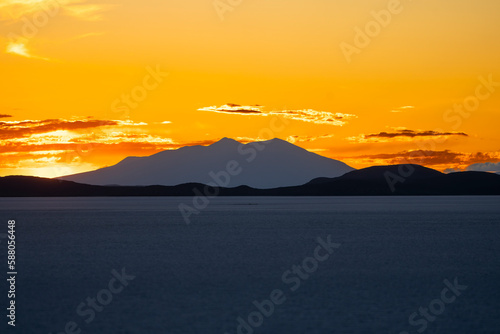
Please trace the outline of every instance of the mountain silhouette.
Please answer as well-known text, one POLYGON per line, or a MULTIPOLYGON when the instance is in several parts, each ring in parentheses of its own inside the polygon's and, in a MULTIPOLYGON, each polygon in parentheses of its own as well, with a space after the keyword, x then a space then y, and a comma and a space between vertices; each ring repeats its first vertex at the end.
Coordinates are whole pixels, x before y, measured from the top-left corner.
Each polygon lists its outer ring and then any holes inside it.
POLYGON ((334 178, 316 178, 296 190, 293 186, 290 190, 309 195, 426 195, 459 195, 500 194, 500 175, 484 172, 460 172, 447 174, 415 164, 406 164, 402 165, 374 166, 350 172, 340 177, 334 178))
POLYGON ((242 144, 232 139, 224 138, 219 141, 208 146, 190 146, 172 150, 163 151, 148 157, 130 157, 126 158, 114 166, 103 168, 94 171, 61 177, 59 179, 94 185, 121 185, 138 186, 158 185, 173 186, 189 182, 229 187, 234 187, 242 185, 264 189, 304 184, 314 178, 321 177, 335 177, 340 176, 355 169, 342 162, 315 154, 281 139, 242 144))

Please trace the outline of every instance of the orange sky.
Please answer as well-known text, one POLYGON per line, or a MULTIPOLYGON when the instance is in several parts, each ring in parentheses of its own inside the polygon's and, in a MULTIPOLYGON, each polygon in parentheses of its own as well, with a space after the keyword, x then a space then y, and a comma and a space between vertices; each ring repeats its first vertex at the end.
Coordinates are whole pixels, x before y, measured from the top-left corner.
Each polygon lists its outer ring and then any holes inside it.
POLYGON ((123 0, 1 0, 0 8, 0 175, 24 174, 51 177, 91 170, 116 163, 129 155, 142 156, 186 145, 209 144, 223 137, 231 137, 244 142, 277 136, 324 156, 342 160, 357 169, 372 165, 412 162, 441 170, 466 169, 469 165, 500 162, 499 125, 500 118, 500 2, 496 0, 408 0, 404 1, 350 0, 123 0))

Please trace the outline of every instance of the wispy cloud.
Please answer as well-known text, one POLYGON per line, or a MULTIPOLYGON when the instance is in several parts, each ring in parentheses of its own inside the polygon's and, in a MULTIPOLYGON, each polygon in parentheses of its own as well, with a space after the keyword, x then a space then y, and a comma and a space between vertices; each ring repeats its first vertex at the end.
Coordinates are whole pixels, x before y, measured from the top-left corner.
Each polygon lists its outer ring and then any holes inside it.
POLYGON ((429 130, 426 131, 422 130, 418 130, 400 129, 393 132, 382 132, 371 134, 363 134, 356 136, 346 138, 352 142, 360 143, 375 142, 385 142, 397 140, 402 141, 408 141, 413 139, 417 137, 439 137, 460 136, 467 137, 468 135, 462 132, 444 132, 429 130))
POLYGON ((0 168, 11 171, 16 174, 23 173, 47 177, 54 177, 93 170, 103 167, 103 160, 113 164, 117 163, 127 156, 148 156, 166 150, 176 149, 184 146, 209 145, 218 140, 205 140, 179 143, 170 138, 148 134, 133 134, 119 131, 103 132, 96 135, 83 136, 65 131, 59 131, 56 133, 48 134, 38 137, 34 136, 23 142, 9 143, 0 144, 0 168))
POLYGON ((90 32, 92 33, 87 33, 72 37, 64 41, 66 42, 78 40, 91 37, 100 36, 106 34, 103 32, 90 32))
POLYGON ((94 3, 90 4, 86 4, 87 0, 2 0, 0 3, 0 19, 15 21, 26 15, 38 12, 44 12, 53 15, 60 13, 69 16, 84 20, 89 20, 93 21, 102 19, 102 12, 103 12, 113 7, 113 5, 105 4, 98 4, 94 3))
POLYGON ((401 106, 403 107, 396 108, 391 110, 392 113, 399 113, 413 109, 415 109, 415 107, 413 106, 401 106))
POLYGON ((148 123, 128 120, 98 120, 91 118, 76 118, 74 119, 61 119, 6 121, 0 121, 0 168, 7 170, 11 169, 13 173, 27 173, 31 175, 35 175, 51 177, 91 170, 103 167, 103 162, 115 164, 127 156, 145 156, 157 153, 164 150, 174 149, 188 145, 208 145, 216 140, 207 141, 179 142, 165 136, 164 131, 155 134, 147 127, 148 123))
POLYGON ((306 109, 302 110, 287 110, 270 112, 273 114, 280 115, 286 118, 294 120, 313 123, 317 124, 321 124, 337 126, 342 126, 346 124, 348 119, 354 118, 358 117, 356 115, 340 113, 336 113, 323 111, 318 111, 310 109, 306 109))
MULTIPOLYGON (((87 4, 77 5, 71 4, 73 5, 68 5, 64 7, 64 10, 67 15, 83 20, 91 21, 95 21, 102 20, 104 11, 111 9, 114 5, 92 4, 87 4)), ((80 2, 82 1, 74 1, 74 3, 80 2)))
POLYGON ((329 150, 327 149, 322 148, 310 149, 308 148, 307 151, 314 152, 325 152, 329 150))
MULTIPOLYGON (((331 138, 335 136, 332 134, 326 134, 324 135, 315 136, 311 136, 303 135, 304 136, 296 135, 292 135, 282 139, 292 143, 312 142, 318 140, 331 138)), ((268 138, 252 137, 235 137, 234 139, 239 142, 245 144, 253 142, 266 141, 270 139, 268 138)))
POLYGON ((124 121, 108 121, 87 119, 81 120, 48 119, 46 120, 35 120, 13 121, 4 121, 0 122, 0 138, 1 140, 27 137, 36 134, 40 134, 49 133, 60 130, 75 130, 93 128, 105 126, 117 125, 124 121))
MULTIPOLYGON (((8 25, 19 23, 23 23, 24 26, 31 25, 29 33, 19 27, 18 31, 13 30, 8 34, 9 42, 7 43, 6 52, 10 54, 28 58, 49 61, 49 58, 36 55, 31 51, 28 45, 29 40, 33 39, 41 28, 50 20, 59 15, 63 15, 68 16, 77 20, 94 21, 101 20, 103 12, 113 7, 114 5, 90 3, 85 0, 2 0, 0 3, 0 21, 5 21, 8 25), (44 17, 45 22, 42 26, 33 21, 37 17, 44 17)), ((102 34, 96 32, 92 33, 81 34, 68 40, 73 40, 102 34)))
POLYGON ((7 46, 6 51, 7 53, 29 58, 48 61, 49 59, 50 58, 41 57, 33 54, 29 51, 25 42, 17 41, 19 42, 10 42, 7 46))
POLYGON ((63 2, 66 0, 3 0, 0 3, 0 19, 5 20, 16 20, 20 18, 25 15, 36 12, 41 10, 45 10, 46 6, 50 5, 54 5, 59 6, 59 2, 63 2))
POLYGON ((292 135, 286 138, 287 141, 291 143, 304 142, 311 142, 323 139, 327 139, 332 138, 336 135, 333 134, 324 134, 326 135, 314 136, 306 136, 292 135))
POLYGON ((199 111, 207 111, 219 113, 242 115, 253 116, 251 115, 260 116, 278 115, 288 119, 305 122, 328 125, 341 126, 345 124, 348 119, 354 118, 358 117, 356 115, 341 113, 336 113, 324 111, 317 111, 312 109, 292 110, 274 110, 268 111, 264 110, 264 106, 256 105, 248 105, 244 106, 236 104, 227 104, 220 107, 215 106, 200 108, 199 111))

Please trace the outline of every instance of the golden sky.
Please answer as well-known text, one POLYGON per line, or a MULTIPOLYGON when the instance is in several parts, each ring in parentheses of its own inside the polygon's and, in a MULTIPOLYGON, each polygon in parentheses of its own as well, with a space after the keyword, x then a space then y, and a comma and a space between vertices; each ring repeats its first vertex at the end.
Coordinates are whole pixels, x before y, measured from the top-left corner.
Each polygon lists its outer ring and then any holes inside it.
POLYGON ((500 160, 500 39, 500 1, 496 0, 355 0, 1 0, 0 10, 0 175, 24 174, 51 177, 91 170, 117 163, 128 155, 142 156, 187 145, 207 145, 227 136, 243 142, 278 137, 322 155, 341 160, 354 167, 412 162, 440 170, 465 169, 472 165, 493 170, 500 160))

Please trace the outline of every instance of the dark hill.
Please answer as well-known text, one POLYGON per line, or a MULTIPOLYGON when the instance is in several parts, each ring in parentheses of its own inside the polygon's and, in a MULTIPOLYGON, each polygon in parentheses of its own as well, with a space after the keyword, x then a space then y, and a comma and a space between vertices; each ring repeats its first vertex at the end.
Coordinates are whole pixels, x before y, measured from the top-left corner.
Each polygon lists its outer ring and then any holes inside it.
POLYGON ((287 187, 268 189, 257 189, 246 186, 241 186, 233 188, 212 188, 199 183, 188 183, 175 186, 97 186, 77 183, 70 181, 23 176, 0 177, 0 193, 1 197, 100 196, 192 196, 216 193, 221 196, 372 196, 405 195, 500 195, 500 175, 483 172, 463 172, 444 174, 435 170, 417 165, 392 165, 371 167, 350 172, 342 176, 334 178, 317 178, 301 186, 287 187))

